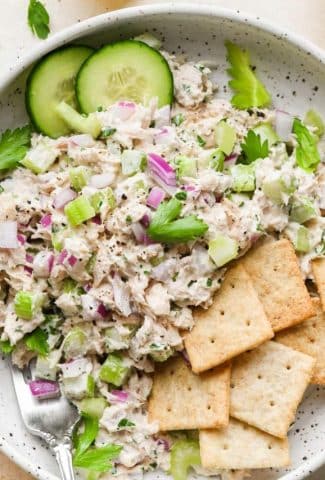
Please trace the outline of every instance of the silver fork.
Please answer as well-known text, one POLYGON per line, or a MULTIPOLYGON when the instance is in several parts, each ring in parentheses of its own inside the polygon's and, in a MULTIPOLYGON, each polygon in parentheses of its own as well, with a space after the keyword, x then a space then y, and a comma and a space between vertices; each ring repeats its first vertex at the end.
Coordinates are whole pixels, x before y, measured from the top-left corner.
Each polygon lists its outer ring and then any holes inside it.
POLYGON ((13 381, 22 418, 27 429, 30 433, 39 437, 46 441, 54 453, 60 470, 62 480, 75 480, 72 463, 72 443, 71 439, 73 431, 80 418, 77 408, 70 403, 62 394, 59 398, 40 400, 32 396, 28 383, 32 378, 32 366, 27 367, 22 371, 10 363, 13 381))

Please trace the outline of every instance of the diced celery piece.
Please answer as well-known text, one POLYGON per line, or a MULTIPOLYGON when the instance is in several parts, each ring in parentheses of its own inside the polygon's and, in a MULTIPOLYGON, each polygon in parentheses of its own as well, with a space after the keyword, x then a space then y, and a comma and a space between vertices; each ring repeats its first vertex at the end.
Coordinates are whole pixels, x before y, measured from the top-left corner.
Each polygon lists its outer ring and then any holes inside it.
POLYGON ((84 196, 80 196, 66 205, 64 209, 65 214, 67 217, 70 224, 74 227, 79 225, 88 220, 96 215, 96 213, 88 198, 84 196))
POLYGON ((317 215, 313 202, 310 199, 306 198, 305 199, 301 199, 293 204, 291 208, 290 215, 290 220, 298 223, 302 224, 313 218, 315 218, 317 215))
POLYGON ((146 165, 146 156, 144 153, 137 150, 124 150, 121 156, 122 173, 127 176, 131 176, 135 174, 140 171, 143 171, 146 165))
POLYGON ((173 353, 173 349, 169 346, 164 345, 160 344, 151 344, 150 347, 150 357, 156 362, 163 362, 167 360, 173 353))
POLYGON ((242 164, 233 165, 230 169, 230 172, 233 179, 232 190, 236 192, 250 192, 255 190, 255 168, 254 164, 246 165, 242 164))
POLYGON ((35 374, 36 378, 45 379, 49 380, 54 381, 56 380, 59 369, 58 364, 60 360, 61 356, 61 350, 53 350, 46 356, 38 355, 36 362, 35 370, 35 374))
POLYGON ((85 373, 81 373, 78 377, 74 377, 64 378, 62 380, 63 385, 65 394, 70 398, 74 398, 79 400, 89 396, 88 389, 88 383, 89 375, 85 373))
POLYGON ((109 354, 107 358, 101 368, 99 374, 101 380, 107 383, 110 383, 118 387, 120 387, 124 383, 128 376, 130 372, 130 367, 126 365, 122 357, 118 355, 114 354, 109 354))
POLYGON ((323 120, 319 113, 312 109, 307 112, 305 116, 304 123, 309 126, 315 127, 317 136, 320 138, 322 137, 325 131, 325 125, 323 120))
POLYGON ((296 239, 295 240, 294 244, 297 251, 302 253, 306 253, 310 250, 309 231, 305 226, 300 225, 297 231, 296 239))
POLYGON ((90 201, 90 202, 96 213, 96 214, 100 212, 100 210, 103 205, 107 205, 111 211, 112 210, 114 209, 116 205, 116 200, 113 192, 111 188, 109 187, 105 189, 98 192, 97 192, 91 196, 90 201))
POLYGON ((159 50, 162 44, 162 43, 158 38, 151 34, 147 32, 144 33, 139 35, 135 37, 134 36, 134 40, 140 41, 147 44, 148 45, 152 48, 158 50, 159 50))
POLYGON ((63 101, 58 104, 55 108, 56 112, 62 119, 72 131, 79 133, 90 134, 93 138, 97 138, 101 132, 101 125, 95 113, 91 113, 86 117, 77 112, 75 109, 65 102, 63 101))
POLYGON ((35 149, 31 149, 20 163, 27 168, 33 172, 38 174, 46 172, 49 168, 55 161, 57 157, 57 150, 45 144, 39 144, 35 149))
POLYGON ((96 254, 92 254, 90 258, 87 263, 85 268, 87 272, 88 273, 92 275, 93 274, 96 262, 97 256, 96 254))
POLYGON ((174 480, 187 480, 188 471, 192 466, 197 465, 201 465, 201 461, 200 454, 199 443, 195 440, 186 439, 182 440, 177 440, 173 445, 171 449, 170 462, 170 472, 174 480))
POLYGON ((210 155, 209 166, 211 168, 219 172, 222 172, 224 168, 224 163, 225 155, 220 148, 218 148, 210 155))
POLYGON ((81 191, 84 186, 86 186, 91 175, 91 171, 88 167, 80 166, 70 169, 69 174, 70 182, 73 189, 77 191, 81 191))
POLYGON ((67 335, 64 340, 63 345, 63 351, 66 358, 75 358, 81 356, 85 354, 87 350, 87 336, 85 332, 79 327, 73 327, 67 335))
POLYGON ((87 384, 87 396, 90 397, 94 397, 95 391, 95 386, 96 386, 94 378, 92 375, 88 375, 87 384))
POLYGON ((101 398, 86 398, 82 400, 79 404, 79 408, 81 412, 93 418, 101 418, 105 409, 108 405, 106 401, 103 397, 99 397, 101 398))
POLYGON ((14 301, 14 307, 16 315, 21 318, 25 320, 31 320, 39 310, 40 310, 45 298, 43 294, 35 294, 28 292, 23 291, 19 291, 16 295, 14 301))
POLYGON ((260 136, 262 145, 267 139, 268 143, 269 148, 280 140, 278 136, 271 125, 268 123, 261 123, 261 124, 257 126, 252 130, 256 133, 255 134, 260 136))
POLYGON ((233 150, 236 140, 236 134, 235 129, 228 124, 225 120, 221 120, 217 125, 215 129, 215 136, 216 144, 225 155, 230 155, 233 150))
POLYGON ((122 333, 114 327, 109 328, 105 330, 105 341, 107 349, 112 352, 115 350, 120 350, 128 348, 131 339, 134 333, 134 326, 125 326, 122 333))
POLYGON ((237 242, 229 237, 222 234, 218 234, 215 238, 209 242, 209 246, 208 251, 209 255, 218 268, 220 267, 237 257, 239 246, 237 242))
POLYGON ((197 176, 197 169, 196 160, 193 158, 188 157, 184 155, 180 155, 175 158, 175 162, 177 169, 177 175, 179 179, 181 179, 185 177, 193 177, 193 178, 197 176))
POLYGON ((262 188, 263 193, 273 202, 278 205, 284 204, 284 196, 288 196, 292 194, 295 189, 294 185, 290 186, 287 186, 283 179, 279 178, 277 179, 268 181, 263 183, 262 188))
POLYGON ((64 239, 68 232, 66 228, 61 228, 63 229, 57 229, 53 230, 52 228, 51 239, 51 241, 52 245, 55 250, 60 252, 62 250, 63 246, 64 239))

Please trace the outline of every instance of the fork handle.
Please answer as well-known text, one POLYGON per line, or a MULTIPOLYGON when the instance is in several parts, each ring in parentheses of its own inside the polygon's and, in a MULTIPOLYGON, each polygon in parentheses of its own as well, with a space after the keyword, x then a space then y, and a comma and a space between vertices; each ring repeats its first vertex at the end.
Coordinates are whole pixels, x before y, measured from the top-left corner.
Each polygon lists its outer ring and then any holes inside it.
POLYGON ((71 446, 70 442, 65 442, 63 443, 59 443, 53 448, 60 471, 61 477, 62 480, 75 480, 73 469, 72 461, 71 446))

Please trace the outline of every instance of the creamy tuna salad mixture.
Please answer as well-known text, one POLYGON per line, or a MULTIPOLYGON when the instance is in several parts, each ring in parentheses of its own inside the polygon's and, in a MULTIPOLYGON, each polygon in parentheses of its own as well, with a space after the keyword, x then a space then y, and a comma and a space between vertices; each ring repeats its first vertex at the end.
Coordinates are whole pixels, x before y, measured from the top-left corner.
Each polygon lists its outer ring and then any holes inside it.
MULTIPOLYGON (((175 98, 173 104, 160 106, 157 98, 152 98, 145 106, 128 98, 92 113, 101 130, 97 138, 87 132, 51 138, 41 133, 33 133, 30 146, 21 164, 15 170, 3 170, 0 185, 0 344, 5 353, 12 352, 13 362, 22 368, 35 357, 37 378, 60 383, 63 393, 91 417, 92 407, 97 413, 96 448, 112 443, 121 447, 109 473, 96 473, 94 478, 141 473, 159 468, 167 471, 170 466, 170 446, 183 433, 160 434, 157 425, 148 421, 146 406, 156 362, 162 362, 177 352, 185 356, 182 337, 193 327, 192 307, 209 307, 222 281, 228 262, 243 254, 263 236, 288 237, 296 248, 304 278, 313 280, 310 264, 313 258, 324 255, 325 169, 320 120, 315 112, 309 112, 309 121, 303 122, 287 113, 263 107, 237 108, 236 103, 220 98, 217 85, 211 82, 209 68, 199 63, 181 61, 163 51, 173 74, 175 98)), ((244 472, 222 472, 222 478, 243 478, 244 472)))

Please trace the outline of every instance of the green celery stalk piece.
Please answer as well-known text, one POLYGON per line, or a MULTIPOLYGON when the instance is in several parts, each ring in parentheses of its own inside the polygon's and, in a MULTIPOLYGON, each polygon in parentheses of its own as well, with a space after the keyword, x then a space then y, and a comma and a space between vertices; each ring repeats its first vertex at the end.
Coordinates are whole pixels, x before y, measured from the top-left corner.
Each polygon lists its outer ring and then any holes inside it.
POLYGON ((64 209, 65 214, 67 217, 70 224, 74 227, 79 225, 88 220, 96 215, 96 213, 88 198, 84 196, 81 196, 73 200, 66 205, 64 209))
POLYGON ((73 189, 78 192, 82 190, 82 188, 86 186, 91 175, 91 170, 88 168, 83 166, 79 166, 74 168, 70 169, 69 174, 70 182, 73 189))
POLYGON ((143 171, 146 165, 146 156, 144 153, 137 150, 124 150, 121 156, 122 175, 131 176, 138 172, 143 171))
POLYGON ((130 372, 130 367, 126 365, 123 360, 119 355, 115 354, 109 354, 107 358, 101 368, 99 374, 100 379, 105 382, 112 384, 119 387, 124 383, 128 376, 130 372))
POLYGON ((230 155, 233 150, 236 140, 236 133, 235 129, 228 124, 225 120, 221 120, 217 125, 215 129, 215 136, 216 144, 225 155, 230 155))
POLYGON ((188 469, 193 466, 197 466, 201 465, 200 450, 198 441, 185 439, 187 440, 179 440, 174 443, 171 449, 170 462, 170 472, 174 480, 187 480, 188 469))
POLYGON ((302 224, 318 216, 313 203, 310 199, 306 198, 305 199, 301 199, 293 204, 291 208, 289 220, 302 224))
POLYGON ((223 172, 225 155, 220 148, 217 148, 210 156, 209 163, 209 167, 218 172, 223 172))
POLYGON ((16 295, 14 301, 14 307, 16 315, 21 318, 25 320, 31 320, 34 316, 40 309, 44 300, 44 295, 38 294, 33 294, 29 292, 19 291, 16 295))
POLYGON ((58 114, 71 130, 78 133, 89 134, 96 139, 100 135, 101 131, 101 125, 95 113, 90 114, 86 117, 77 112, 75 109, 68 104, 62 100, 55 108, 57 114, 58 114))
POLYGON ((191 177, 195 178, 197 175, 197 170, 196 161, 194 158, 188 157, 184 155, 180 155, 175 158, 175 162, 177 169, 177 175, 179 179, 181 179, 185 177, 191 177))
POLYGON ((194 240, 198 237, 202 236, 208 229, 208 225, 204 221, 193 215, 192 215, 158 226, 154 228, 151 224, 147 231, 149 235, 153 240, 164 243, 183 243, 194 240))
POLYGON ((230 171, 233 181, 232 190, 238 193, 243 192, 251 192, 255 190, 255 164, 246 165, 242 164, 233 165, 230 169, 230 171))
POLYGON ((267 140, 269 148, 280 140, 277 134, 269 123, 261 123, 253 129, 256 135, 259 135, 261 139, 262 144, 263 143, 267 140))
POLYGON ((299 119, 295 118, 293 124, 293 132, 296 136, 297 142, 298 144, 295 151, 296 157, 296 161, 299 167, 309 173, 314 172, 321 160, 319 152, 317 146, 318 140, 299 119))
POLYGON ((311 126, 315 128, 316 128, 316 135, 320 138, 324 135, 325 129, 325 125, 324 121, 318 112, 312 109, 310 109, 306 114, 304 120, 305 125, 311 126))
POLYGON ((208 252, 210 257, 218 268, 221 267, 230 261, 236 258, 238 253, 239 247, 238 243, 234 240, 227 236, 222 234, 218 234, 214 239, 209 241, 208 252))
POLYGON ((93 418, 95 418, 100 419, 102 416, 105 409, 108 405, 106 400, 102 397, 98 397, 100 398, 86 398, 80 401, 78 406, 79 406, 80 411, 84 414, 93 418))
POLYGON ((262 188, 263 193, 275 204, 280 205, 284 203, 283 195, 291 195, 295 189, 293 185, 289 187, 285 183, 283 179, 279 178, 280 179, 271 180, 263 183, 262 188))
POLYGON ((85 332, 79 327, 73 327, 69 332, 65 338, 63 342, 62 348, 65 355, 67 359, 78 357, 76 356, 81 356, 85 354, 87 349, 87 336, 85 332))
POLYGON ((307 253, 310 249, 309 230, 305 227, 301 225, 298 229, 296 238, 295 243, 295 250, 301 253, 307 253))

